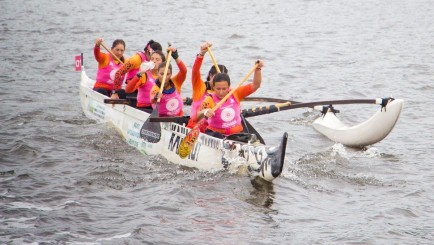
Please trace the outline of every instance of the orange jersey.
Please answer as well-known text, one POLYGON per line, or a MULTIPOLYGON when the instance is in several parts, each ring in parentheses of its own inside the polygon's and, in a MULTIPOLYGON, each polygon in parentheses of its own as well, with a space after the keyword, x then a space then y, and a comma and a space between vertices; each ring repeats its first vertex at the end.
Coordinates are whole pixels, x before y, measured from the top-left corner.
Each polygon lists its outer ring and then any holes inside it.
POLYGON ((120 89, 122 85, 122 77, 130 71, 136 69, 140 69, 141 63, 142 63, 142 59, 140 55, 136 53, 136 54, 129 58, 121 67, 116 73, 114 81, 114 85, 115 89, 120 89))

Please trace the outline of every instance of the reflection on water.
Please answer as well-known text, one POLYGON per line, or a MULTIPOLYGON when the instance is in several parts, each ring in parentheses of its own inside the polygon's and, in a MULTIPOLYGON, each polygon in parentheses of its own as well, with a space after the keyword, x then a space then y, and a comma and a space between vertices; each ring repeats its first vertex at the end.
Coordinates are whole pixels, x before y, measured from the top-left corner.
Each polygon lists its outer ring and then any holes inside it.
POLYGON ((251 183, 254 189, 250 191, 250 195, 245 201, 256 206, 267 208, 271 208, 273 201, 275 197, 274 187, 273 183, 272 183, 265 181, 259 177, 256 177, 251 180, 251 183))

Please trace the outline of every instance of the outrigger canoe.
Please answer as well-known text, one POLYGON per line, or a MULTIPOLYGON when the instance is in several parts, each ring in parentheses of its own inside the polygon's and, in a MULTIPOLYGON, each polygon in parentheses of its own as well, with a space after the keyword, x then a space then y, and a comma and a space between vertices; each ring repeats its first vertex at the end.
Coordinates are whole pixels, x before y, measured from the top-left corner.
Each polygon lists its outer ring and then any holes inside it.
POLYGON ((156 123, 161 123, 161 139, 155 143, 148 142, 140 136, 140 131, 142 126, 150 115, 150 114, 125 104, 107 104, 103 101, 109 98, 91 89, 95 81, 88 77, 83 66, 81 70, 80 95, 81 104, 84 114, 89 118, 102 123, 112 123, 120 133, 126 142, 137 149, 142 153, 146 155, 161 155, 169 161, 173 163, 206 171, 215 171, 228 170, 235 173, 241 167, 248 170, 251 176, 258 176, 263 179, 271 182, 281 174, 283 168, 288 135, 284 132, 280 144, 276 146, 271 146, 262 144, 254 136, 242 141, 233 138, 219 139, 201 133, 192 151, 187 158, 181 159, 177 153, 179 145, 185 136, 190 130, 182 125, 172 122, 153 122, 156 123))

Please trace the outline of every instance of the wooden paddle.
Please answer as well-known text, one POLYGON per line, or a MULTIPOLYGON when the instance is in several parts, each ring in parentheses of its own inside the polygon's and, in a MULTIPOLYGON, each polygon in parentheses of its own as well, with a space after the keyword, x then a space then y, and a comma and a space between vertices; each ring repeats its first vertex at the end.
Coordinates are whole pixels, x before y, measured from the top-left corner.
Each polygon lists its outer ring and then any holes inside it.
POLYGON ((116 56, 116 55, 112 53, 110 49, 108 49, 108 47, 102 42, 101 41, 101 46, 103 46, 112 56, 115 60, 122 64, 124 63, 116 56))
POLYGON ((168 58, 167 58, 163 76, 159 90, 159 92, 160 96, 158 96, 155 108, 147 119, 142 126, 141 130, 140 131, 140 137, 147 141, 148 142, 153 143, 157 143, 160 141, 161 137, 161 127, 160 123, 155 123, 150 121, 150 118, 154 118, 159 117, 159 106, 161 98, 161 94, 164 88, 165 82, 167 75, 167 73, 170 62, 172 51, 173 50, 169 50, 168 54, 168 58))
POLYGON ((384 98, 382 99, 359 99, 341 100, 319 101, 315 102, 297 103, 293 104, 289 101, 284 103, 280 103, 273 105, 264 106, 258 107, 254 107, 249 109, 245 109, 241 112, 244 117, 251 117, 261 115, 268 114, 284 110, 288 110, 292 109, 308 107, 312 108, 316 106, 325 105, 348 104, 379 104, 384 106, 388 103, 386 102, 392 98, 384 98))
MULTIPOLYGON (((207 119, 205 115, 199 122, 198 122, 184 138, 180 144, 178 150, 178 154, 181 158, 185 158, 189 155, 193 148, 195 144, 200 133, 200 128, 203 127, 206 122, 207 119)), ((256 63, 252 69, 249 72, 243 79, 242 81, 238 83, 237 88, 233 89, 218 102, 211 110, 214 112, 237 90, 245 81, 247 81, 251 74, 254 72, 258 65, 258 63, 256 63)))
POLYGON ((210 47, 207 47, 209 53, 214 65, 216 69, 217 73, 221 73, 221 72, 214 56, 212 52, 210 47))

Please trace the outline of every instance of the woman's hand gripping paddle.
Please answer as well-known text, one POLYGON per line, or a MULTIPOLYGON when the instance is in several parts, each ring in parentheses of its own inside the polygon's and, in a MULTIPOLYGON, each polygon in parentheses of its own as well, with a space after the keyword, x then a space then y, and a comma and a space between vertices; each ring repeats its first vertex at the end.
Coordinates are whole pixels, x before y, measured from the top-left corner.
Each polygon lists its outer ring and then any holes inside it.
POLYGON ((209 53, 214 65, 216 69, 217 73, 221 73, 221 72, 214 56, 210 48, 211 47, 207 47, 209 53))
MULTIPOLYGON (((157 96, 157 100, 155 109, 153 110, 151 114, 144 123, 140 131, 140 137, 147 141, 148 142, 153 143, 157 143, 160 141, 161 137, 161 127, 160 122, 152 122, 151 123, 150 118, 154 118, 159 116, 159 106, 161 98, 161 97, 162 96, 157 96)), ((166 63, 163 76, 161 83, 160 89, 159 90, 159 94, 161 95, 162 91, 163 91, 166 79, 171 56, 172 50, 169 50, 167 60, 166 58, 166 63)), ((170 44, 169 42, 169 46, 171 46, 170 44)))
MULTIPOLYGON (((206 122, 207 118, 205 117, 200 120, 184 138, 180 144, 178 148, 178 155, 183 159, 185 158, 189 155, 193 148, 195 144, 200 133, 200 129, 206 122)), ((231 90, 228 94, 221 99, 220 102, 211 109, 213 113, 214 112, 237 90, 244 82, 248 80, 248 79, 258 66, 258 62, 255 65, 243 79, 241 82, 239 82, 236 88, 231 90)))

